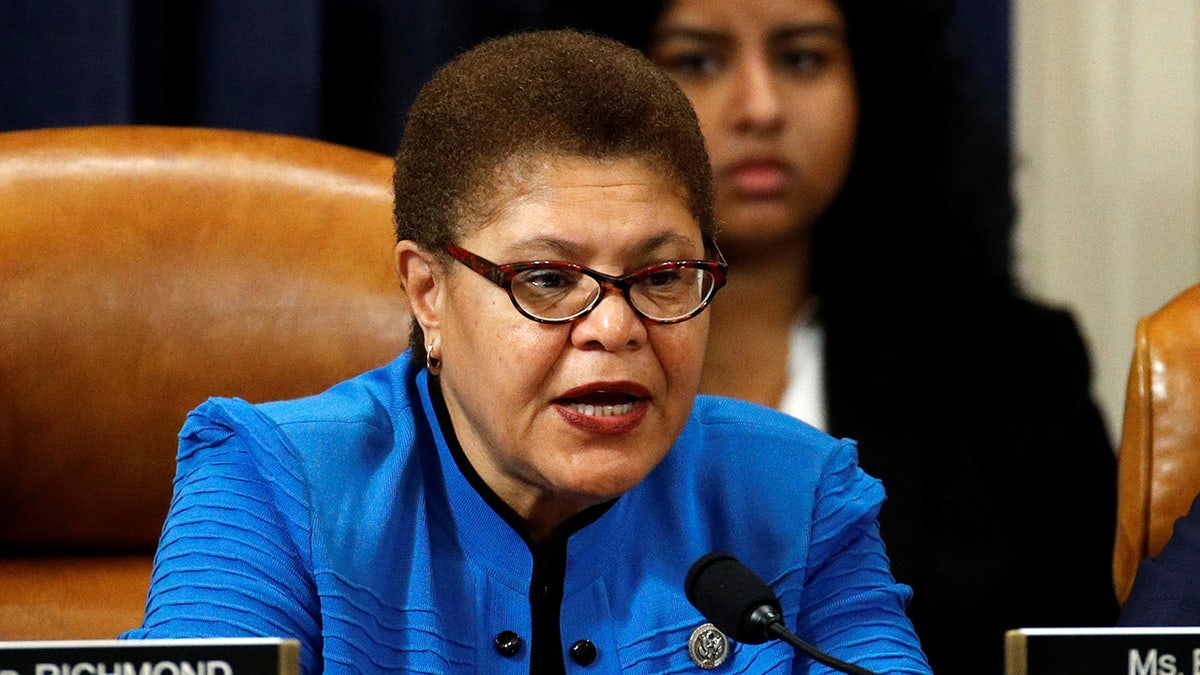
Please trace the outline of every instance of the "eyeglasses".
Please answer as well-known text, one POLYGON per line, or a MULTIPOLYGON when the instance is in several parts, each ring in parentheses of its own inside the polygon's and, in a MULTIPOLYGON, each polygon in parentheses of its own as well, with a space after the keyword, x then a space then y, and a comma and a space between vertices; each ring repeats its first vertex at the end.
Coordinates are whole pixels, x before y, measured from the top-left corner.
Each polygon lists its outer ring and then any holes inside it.
POLYGON ((446 244, 445 249, 454 259, 507 291, 513 304, 521 314, 532 320, 545 323, 566 323, 586 315, 600 303, 606 289, 620 289, 628 303, 638 315, 652 322, 665 324, 682 322, 699 314, 726 282, 727 264, 715 243, 709 243, 718 261, 694 260, 658 262, 622 276, 611 276, 573 263, 547 260, 496 264, 454 244, 446 244))

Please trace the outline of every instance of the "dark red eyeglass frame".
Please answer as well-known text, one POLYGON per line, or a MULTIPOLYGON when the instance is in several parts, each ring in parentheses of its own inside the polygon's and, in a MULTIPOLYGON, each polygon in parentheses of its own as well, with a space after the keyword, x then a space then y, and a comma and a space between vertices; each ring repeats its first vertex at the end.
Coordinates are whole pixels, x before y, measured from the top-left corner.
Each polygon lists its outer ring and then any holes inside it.
POLYGON ((719 289, 726 285, 728 265, 714 241, 708 240, 705 247, 716 253, 718 260, 681 260, 656 263, 622 276, 613 276, 573 263, 549 260, 526 261, 503 264, 495 263, 452 243, 444 245, 446 252, 457 261, 505 290, 515 308, 524 316, 534 321, 551 324, 568 323, 586 315, 598 305, 609 288, 620 290, 628 305, 643 319, 660 324, 670 324, 682 322, 695 317, 709 305, 719 289), (531 314, 520 305, 512 290, 512 280, 516 275, 532 269, 553 269, 570 271, 591 277, 600 284, 602 291, 588 306, 571 316, 558 319, 548 319, 531 314), (693 311, 680 317, 664 320, 649 316, 637 307, 630 296, 630 291, 636 282, 650 274, 673 269, 702 269, 713 275, 713 287, 706 300, 693 311))

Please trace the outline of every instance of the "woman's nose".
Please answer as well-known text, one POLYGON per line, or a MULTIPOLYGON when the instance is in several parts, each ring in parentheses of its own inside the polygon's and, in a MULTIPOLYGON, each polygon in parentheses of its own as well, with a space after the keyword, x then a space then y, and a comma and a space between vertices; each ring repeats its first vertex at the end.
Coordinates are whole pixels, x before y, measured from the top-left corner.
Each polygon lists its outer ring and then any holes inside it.
POLYGON ((571 339, 578 348, 602 348, 608 351, 617 351, 636 348, 645 344, 647 337, 646 327, 643 320, 630 305, 624 293, 617 289, 611 287, 606 289, 599 303, 587 314, 573 323, 571 339))
POLYGON ((781 126, 784 118, 781 99, 778 91, 776 77, 767 58, 760 56, 739 58, 737 63, 731 74, 734 81, 730 91, 729 109, 732 125, 740 130, 760 133, 778 130, 781 126))

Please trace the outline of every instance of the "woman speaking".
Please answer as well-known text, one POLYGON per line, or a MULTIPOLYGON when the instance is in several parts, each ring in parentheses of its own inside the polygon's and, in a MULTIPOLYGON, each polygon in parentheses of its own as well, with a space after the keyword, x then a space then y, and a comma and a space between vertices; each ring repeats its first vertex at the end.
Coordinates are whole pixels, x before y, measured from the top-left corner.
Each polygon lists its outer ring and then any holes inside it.
POLYGON ((701 132, 686 96, 639 53, 609 40, 566 31, 523 34, 486 43, 450 62, 422 91, 409 114, 395 169, 396 265, 413 311, 412 347, 393 362, 306 399, 253 405, 238 399, 211 399, 190 415, 181 434, 175 494, 158 552, 144 625, 126 638, 281 636, 300 640, 304 672, 663 673, 718 667, 726 673, 818 672, 818 667, 783 642, 740 643, 714 630, 685 597, 684 580, 693 561, 715 550, 731 553, 771 584, 788 628, 828 653, 880 672, 929 672, 904 608, 910 591, 893 580, 875 522, 884 489, 856 466, 856 447, 761 406, 697 394, 708 326, 706 308, 725 281, 726 267, 714 239, 713 187, 701 132))

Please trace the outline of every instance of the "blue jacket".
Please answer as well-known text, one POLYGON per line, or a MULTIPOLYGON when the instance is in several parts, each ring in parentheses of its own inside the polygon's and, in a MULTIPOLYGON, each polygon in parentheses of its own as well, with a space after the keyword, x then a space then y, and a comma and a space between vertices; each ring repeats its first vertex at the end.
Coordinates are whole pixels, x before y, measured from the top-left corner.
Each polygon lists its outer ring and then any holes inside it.
MULTIPOLYGON (((530 590, 535 561, 526 538, 492 507, 459 466, 438 422, 426 374, 407 355, 310 398, 257 405, 234 399, 211 399, 190 415, 181 433, 175 494, 158 550, 145 623, 124 638, 286 636, 300 639, 304 672, 530 673, 529 645, 506 657, 493 644, 504 630, 528 639, 532 630, 530 590)), ((764 407, 701 395, 674 448, 642 482, 567 539, 559 623, 562 645, 589 640, 596 656, 586 668, 565 660, 570 673, 698 673, 688 653, 688 637, 704 620, 683 595, 683 580, 693 560, 710 551, 731 552, 765 579, 779 595, 787 621, 802 638, 841 658, 884 673, 929 672, 904 608, 911 591, 893 580, 875 522, 884 489, 857 467, 855 447, 764 407)), ((734 644, 721 673, 826 673, 777 640, 763 645, 734 644)))

